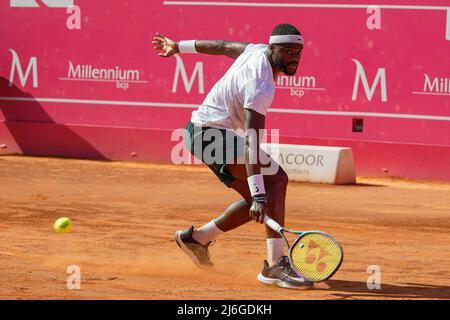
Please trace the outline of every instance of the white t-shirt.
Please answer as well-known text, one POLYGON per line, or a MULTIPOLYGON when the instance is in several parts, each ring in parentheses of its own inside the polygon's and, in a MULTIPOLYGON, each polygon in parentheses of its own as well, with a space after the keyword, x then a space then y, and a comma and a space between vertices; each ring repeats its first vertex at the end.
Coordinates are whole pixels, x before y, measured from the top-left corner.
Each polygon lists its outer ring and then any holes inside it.
POLYGON ((266 54, 268 46, 264 44, 249 44, 243 53, 238 57, 230 68, 225 74, 214 86, 208 94, 200 107, 192 113, 191 122, 198 126, 211 127, 225 129, 244 129, 244 108, 252 109, 261 114, 265 115, 273 100, 275 92, 275 83, 272 68, 266 54))

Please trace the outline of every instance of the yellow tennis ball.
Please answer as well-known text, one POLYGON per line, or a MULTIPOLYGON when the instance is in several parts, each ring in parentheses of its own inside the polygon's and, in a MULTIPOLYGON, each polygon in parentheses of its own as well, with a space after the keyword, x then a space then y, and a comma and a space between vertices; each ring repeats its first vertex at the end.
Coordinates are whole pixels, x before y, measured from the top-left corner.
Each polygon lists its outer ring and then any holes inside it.
POLYGON ((58 219, 57 219, 54 224, 54 230, 59 233, 66 233, 71 232, 72 228, 72 221, 67 217, 62 217, 58 219))

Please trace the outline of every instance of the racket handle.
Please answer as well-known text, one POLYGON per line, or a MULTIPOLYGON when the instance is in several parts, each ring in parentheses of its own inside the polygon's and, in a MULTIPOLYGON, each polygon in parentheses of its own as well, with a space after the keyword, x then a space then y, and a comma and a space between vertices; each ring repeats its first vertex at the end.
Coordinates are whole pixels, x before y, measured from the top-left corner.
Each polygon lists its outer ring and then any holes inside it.
POLYGON ((282 227, 274 220, 266 215, 264 218, 264 220, 265 224, 273 230, 279 233, 283 230, 283 227, 282 227))

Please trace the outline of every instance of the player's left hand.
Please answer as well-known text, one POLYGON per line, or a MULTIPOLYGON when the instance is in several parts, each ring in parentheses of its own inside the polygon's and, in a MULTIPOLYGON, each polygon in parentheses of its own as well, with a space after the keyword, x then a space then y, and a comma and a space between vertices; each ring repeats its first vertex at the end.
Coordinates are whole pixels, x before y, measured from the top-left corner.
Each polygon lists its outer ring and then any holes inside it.
POLYGON ((157 50, 161 50, 165 51, 162 53, 157 54, 162 57, 169 57, 177 53, 179 53, 179 50, 178 43, 174 41, 159 33, 155 33, 157 34, 153 37, 152 44, 154 44, 154 49, 157 50))
POLYGON ((252 204, 250 210, 250 214, 251 218, 257 222, 262 223, 260 224, 264 223, 264 216, 268 214, 269 210, 268 198, 267 195, 256 195, 252 197, 252 204))

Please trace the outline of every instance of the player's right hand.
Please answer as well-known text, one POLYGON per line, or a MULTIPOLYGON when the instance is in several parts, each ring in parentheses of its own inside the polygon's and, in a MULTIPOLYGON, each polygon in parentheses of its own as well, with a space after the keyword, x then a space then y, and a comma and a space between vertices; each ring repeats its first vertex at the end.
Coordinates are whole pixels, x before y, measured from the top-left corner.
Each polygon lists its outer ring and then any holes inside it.
POLYGON ((260 223, 264 223, 264 218, 269 212, 269 208, 268 199, 267 195, 263 194, 261 195, 256 195, 252 197, 252 204, 249 212, 252 219, 260 223))
POLYGON ((156 50, 160 50, 165 51, 162 53, 157 54, 162 57, 169 57, 177 53, 179 53, 178 43, 170 39, 159 33, 155 33, 157 34, 153 37, 152 44, 154 44, 154 49, 156 50))

